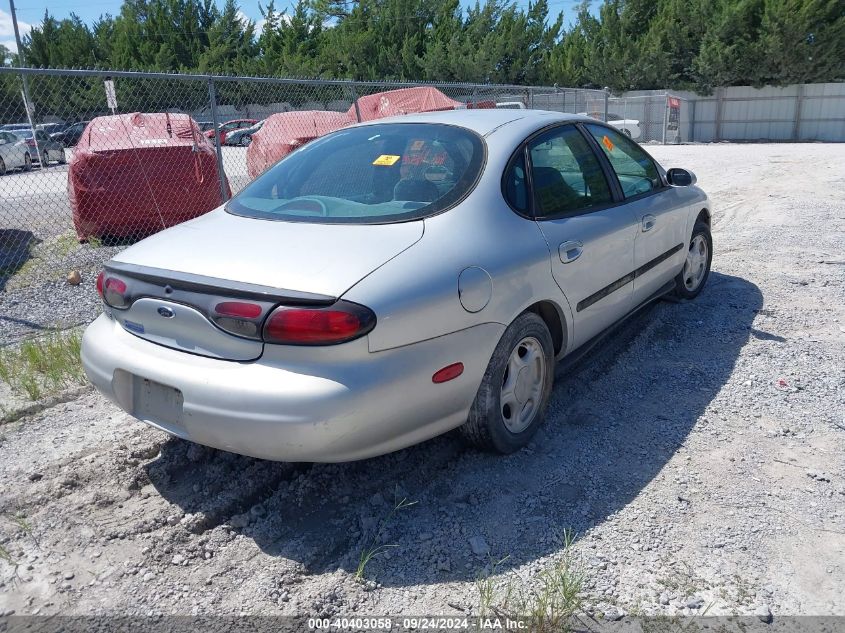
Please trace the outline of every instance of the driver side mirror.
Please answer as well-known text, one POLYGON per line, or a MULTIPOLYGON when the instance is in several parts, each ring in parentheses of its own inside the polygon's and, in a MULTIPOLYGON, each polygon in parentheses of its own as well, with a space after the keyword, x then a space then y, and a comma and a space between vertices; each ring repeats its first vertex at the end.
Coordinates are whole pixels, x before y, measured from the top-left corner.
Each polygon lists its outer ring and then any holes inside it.
POLYGON ((694 185, 697 181, 697 179, 694 173, 688 170, 681 168, 672 168, 668 170, 666 175, 668 183, 672 186, 679 187, 686 187, 694 185))

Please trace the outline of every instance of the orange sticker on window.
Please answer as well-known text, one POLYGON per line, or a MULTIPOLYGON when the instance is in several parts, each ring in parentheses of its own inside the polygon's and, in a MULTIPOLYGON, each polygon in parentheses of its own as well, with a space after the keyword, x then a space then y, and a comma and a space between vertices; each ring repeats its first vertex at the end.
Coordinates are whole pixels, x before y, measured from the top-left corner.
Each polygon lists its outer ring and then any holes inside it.
POLYGON ((398 162, 401 156, 397 155, 381 155, 373 161, 372 165, 385 166, 391 166, 398 162))
POLYGON ((604 135, 602 141, 604 145, 607 149, 609 151, 613 151, 614 147, 614 145, 607 135, 604 135))

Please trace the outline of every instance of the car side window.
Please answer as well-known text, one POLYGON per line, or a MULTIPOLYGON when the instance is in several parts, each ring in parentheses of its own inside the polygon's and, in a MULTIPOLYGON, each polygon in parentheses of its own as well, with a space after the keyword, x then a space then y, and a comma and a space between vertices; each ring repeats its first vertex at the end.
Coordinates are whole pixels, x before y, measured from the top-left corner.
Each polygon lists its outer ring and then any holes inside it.
POLYGON ((598 143, 606 156, 617 176, 626 199, 660 188, 662 184, 658 170, 654 162, 639 145, 621 133, 610 128, 587 123, 586 127, 598 143))
POLYGON ((537 219, 547 219, 584 211, 613 202, 611 191, 598 159, 587 140, 574 126, 563 126, 551 130, 534 139, 529 146, 532 180, 537 219))
POLYGON ((526 179, 525 156, 523 151, 520 151, 518 158, 509 166, 504 179, 504 192, 507 202, 516 210, 521 213, 527 214, 529 212, 528 195, 528 189, 526 179))

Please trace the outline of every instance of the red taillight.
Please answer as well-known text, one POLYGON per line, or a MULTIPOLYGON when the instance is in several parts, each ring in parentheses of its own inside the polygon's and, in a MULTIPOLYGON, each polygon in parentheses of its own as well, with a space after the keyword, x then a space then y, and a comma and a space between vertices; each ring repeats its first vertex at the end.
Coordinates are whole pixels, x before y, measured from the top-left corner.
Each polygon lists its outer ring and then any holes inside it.
POLYGON ((463 373, 464 367, 463 363, 457 362, 442 368, 433 374, 432 378, 432 382, 437 384, 446 382, 458 377, 463 373))
POLYGON ((98 293, 101 298, 103 297, 104 287, 103 285, 104 281, 104 272, 101 271, 98 275, 96 279, 96 288, 98 293))
POLYGON ((36 146, 36 142, 32 139, 27 139, 26 142, 27 145, 31 147, 35 147, 36 146))
POLYGON ((119 279, 114 277, 105 277, 102 285, 103 289, 103 297, 105 302, 109 305, 116 308, 125 308, 128 304, 128 300, 126 296, 127 287, 126 283, 119 279))
POLYGON ((225 301, 215 305, 215 311, 218 315, 236 318, 247 319, 256 319, 262 314, 262 306, 253 303, 234 301, 225 301))
POLYGON ((279 307, 269 317, 264 327, 264 341, 270 343, 300 345, 331 345, 349 341, 368 333, 375 325, 376 317, 368 308, 349 302, 341 301, 324 308, 279 307))

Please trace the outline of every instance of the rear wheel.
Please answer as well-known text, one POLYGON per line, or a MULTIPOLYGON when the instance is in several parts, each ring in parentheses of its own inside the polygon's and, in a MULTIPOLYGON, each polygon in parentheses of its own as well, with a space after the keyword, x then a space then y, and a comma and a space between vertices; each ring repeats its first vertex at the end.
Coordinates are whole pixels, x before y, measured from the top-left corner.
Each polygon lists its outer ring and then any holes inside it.
POLYGON ((64 165, 67 161, 64 150, 62 148, 60 151, 58 162, 60 165, 64 165))
POLYGON ((675 296, 684 299, 694 299, 702 290, 709 275, 712 259, 712 238, 709 226, 704 222, 699 220, 695 223, 692 235, 688 246, 686 259, 682 271, 676 276, 675 281, 676 286, 674 292, 675 296))
POLYGON ((543 320, 535 313, 523 313, 506 330, 493 353, 466 422, 461 428, 461 434, 479 448, 508 454, 520 449, 528 443, 543 421, 545 410, 551 391, 554 372, 554 355, 552 338, 543 320))
POLYGON ((246 146, 250 145, 252 139, 251 135, 246 134, 241 137, 240 142, 241 146, 246 146))
POLYGON ((31 171, 32 169, 32 161, 30 153, 26 153, 24 157, 24 163, 23 170, 27 172, 31 171))
POLYGON ((2 176, 6 174, 6 167, 5 163, 2 158, 1 156, 0 158, 0 176, 2 176))

